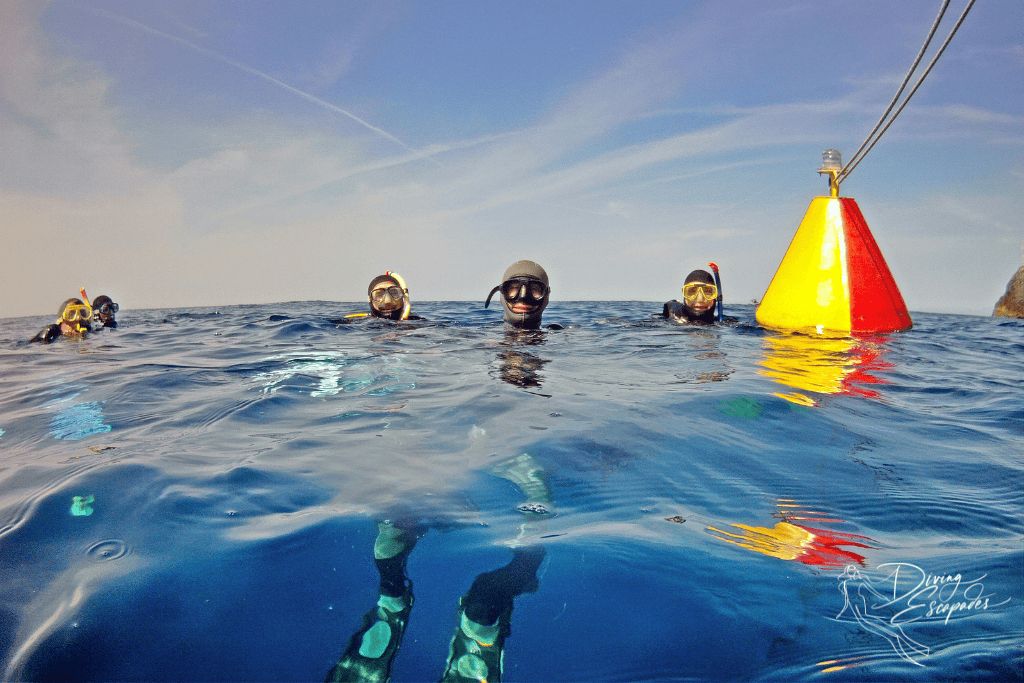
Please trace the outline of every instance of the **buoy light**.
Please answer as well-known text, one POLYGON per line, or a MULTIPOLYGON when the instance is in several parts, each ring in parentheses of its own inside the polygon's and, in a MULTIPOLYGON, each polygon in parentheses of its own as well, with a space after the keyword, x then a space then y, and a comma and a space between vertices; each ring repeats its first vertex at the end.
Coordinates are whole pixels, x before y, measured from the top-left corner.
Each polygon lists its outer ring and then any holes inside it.
POLYGON ((822 154, 822 165, 818 170, 818 174, 827 174, 829 178, 830 193, 832 197, 837 197, 839 188, 838 180, 838 176, 843 167, 842 162, 842 156, 840 150, 830 149, 825 149, 822 154))

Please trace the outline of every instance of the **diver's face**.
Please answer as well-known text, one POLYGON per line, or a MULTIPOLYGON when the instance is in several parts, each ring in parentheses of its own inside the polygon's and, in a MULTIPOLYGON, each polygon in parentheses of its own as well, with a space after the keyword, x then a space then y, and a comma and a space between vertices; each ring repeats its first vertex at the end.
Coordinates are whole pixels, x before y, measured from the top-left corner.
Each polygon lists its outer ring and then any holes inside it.
POLYGON ((517 314, 531 314, 539 310, 544 299, 549 289, 541 281, 523 278, 514 278, 502 283, 502 294, 510 310, 517 314))
POLYGON ((77 323, 69 323, 65 321, 61 323, 61 334, 67 336, 75 336, 83 334, 87 329, 83 324, 77 323))
POLYGON ((700 313, 710 310, 715 305, 715 298, 708 298, 705 293, 705 289, 697 289, 692 297, 684 297, 684 302, 690 309, 700 313))
POLYGON ((391 313, 403 307, 404 295, 397 283, 390 281, 385 281, 380 283, 371 291, 370 296, 371 306, 380 313, 391 313))

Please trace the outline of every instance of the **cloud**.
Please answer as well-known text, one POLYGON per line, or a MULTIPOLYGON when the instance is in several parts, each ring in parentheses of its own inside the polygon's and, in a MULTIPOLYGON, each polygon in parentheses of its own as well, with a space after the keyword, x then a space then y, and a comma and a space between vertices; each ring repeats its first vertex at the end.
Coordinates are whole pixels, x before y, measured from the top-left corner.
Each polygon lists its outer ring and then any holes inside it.
POLYGON ((168 34, 126 17, 95 8, 96 13, 115 21, 156 36, 176 43, 257 77, 312 103, 351 119, 365 128, 383 137, 408 150, 414 151, 401 140, 384 130, 367 122, 349 111, 284 82, 246 64, 195 44, 182 38, 168 34))
POLYGON ((3 152, 0 156, 0 175, 8 188, 78 195, 104 191, 113 179, 116 184, 133 184, 145 174, 134 161, 134 144, 118 128, 115 110, 109 100, 110 79, 94 67, 53 54, 38 25, 44 3, 11 1, 0 5, 0 90, 3 106, 0 110, 0 128, 3 132, 3 152))

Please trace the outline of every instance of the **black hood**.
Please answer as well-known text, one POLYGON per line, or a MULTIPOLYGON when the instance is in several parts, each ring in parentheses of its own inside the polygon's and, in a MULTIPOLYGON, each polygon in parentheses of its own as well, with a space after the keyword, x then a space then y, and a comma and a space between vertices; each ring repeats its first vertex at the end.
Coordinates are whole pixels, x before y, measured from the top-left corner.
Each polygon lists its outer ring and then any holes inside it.
MULTIPOLYGON (((543 283, 549 290, 531 313, 515 313, 501 292, 501 298, 505 322, 515 327, 525 329, 535 329, 540 327, 544 310, 548 304, 550 295, 549 281, 545 270, 535 262, 527 260, 520 260, 508 267, 503 275, 502 283, 517 277, 534 279, 543 283)), ((499 284, 488 297, 486 306, 495 292, 502 290, 499 284)))

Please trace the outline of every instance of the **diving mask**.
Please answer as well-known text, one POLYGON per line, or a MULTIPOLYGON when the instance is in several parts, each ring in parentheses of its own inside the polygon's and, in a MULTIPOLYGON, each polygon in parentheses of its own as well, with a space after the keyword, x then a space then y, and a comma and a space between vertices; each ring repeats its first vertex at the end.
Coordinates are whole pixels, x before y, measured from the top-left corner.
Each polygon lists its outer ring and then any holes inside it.
POLYGON ((685 299, 696 299, 699 293, 707 300, 712 300, 716 298, 718 293, 717 287, 713 284, 701 282, 691 282, 683 285, 682 292, 685 299))
POLYGON ((111 315, 119 311, 119 304, 112 302, 104 302, 96 311, 99 313, 105 315, 111 315))
POLYGON ((501 287, 503 296, 506 301, 516 301, 522 299, 529 303, 535 304, 541 302, 549 292, 549 287, 537 279, 516 277, 508 280, 503 283, 501 287))
POLYGON ((89 322, 93 316, 93 310, 88 304, 79 304, 71 303, 66 306, 63 311, 61 320, 68 323, 89 322))
POLYGON ((391 286, 391 287, 376 289, 372 290, 370 294, 372 300, 376 303, 383 303, 388 296, 394 301, 400 301, 404 296, 404 292, 399 286, 391 286))

